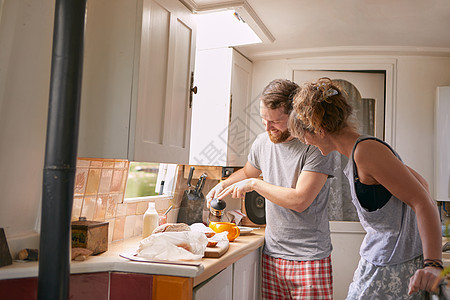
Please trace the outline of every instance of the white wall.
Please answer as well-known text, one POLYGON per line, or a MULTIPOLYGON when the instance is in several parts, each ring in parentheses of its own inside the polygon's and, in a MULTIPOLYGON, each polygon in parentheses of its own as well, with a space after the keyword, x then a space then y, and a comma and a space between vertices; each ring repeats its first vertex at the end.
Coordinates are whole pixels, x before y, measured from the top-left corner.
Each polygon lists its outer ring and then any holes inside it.
POLYGON ((424 57, 411 57, 398 57, 397 72, 397 103, 396 126, 396 148, 405 162, 409 164, 421 174, 428 182, 432 190, 434 177, 434 106, 437 86, 450 86, 450 58, 424 57))
POLYGON ((48 102, 54 7, 54 1, 46 0, 5 0, 0 18, 0 150, 0 227, 4 227, 9 243, 15 238, 32 235, 35 230, 38 218, 42 187, 43 162, 44 158, 48 102))
MULTIPOLYGON (((377 55, 378 58, 394 59, 395 65, 394 92, 394 104, 396 108, 393 122, 394 140, 395 147, 405 162, 421 174, 428 182, 432 188, 433 178, 434 140, 434 102, 437 86, 450 86, 450 57, 438 57, 377 55)), ((285 78, 290 79, 288 66, 289 60, 279 60, 254 61, 253 66, 252 99, 256 99, 262 90, 273 78, 285 78)), ((256 132, 262 132, 261 124, 252 123, 252 130, 256 132)), ((355 56, 341 56, 335 58, 337 62, 343 59, 351 59, 355 56)), ((373 60, 373 56, 367 56, 368 64, 373 60)), ((359 60, 365 56, 358 56, 359 60)), ((321 58, 313 57, 317 60, 321 58)), ((257 100, 252 103, 257 104, 257 100)), ((253 111, 259 108, 254 108, 253 111)))

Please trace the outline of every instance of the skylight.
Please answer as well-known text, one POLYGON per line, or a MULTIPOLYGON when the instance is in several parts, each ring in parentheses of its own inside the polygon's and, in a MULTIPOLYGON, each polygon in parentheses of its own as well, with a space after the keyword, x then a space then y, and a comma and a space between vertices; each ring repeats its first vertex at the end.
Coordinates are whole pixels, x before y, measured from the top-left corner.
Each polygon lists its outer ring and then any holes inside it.
POLYGON ((203 13, 196 15, 197 21, 197 49, 206 49, 244 45, 249 44, 261 43, 261 40, 239 14, 233 10, 224 10, 226 11, 221 11, 209 13, 203 13))

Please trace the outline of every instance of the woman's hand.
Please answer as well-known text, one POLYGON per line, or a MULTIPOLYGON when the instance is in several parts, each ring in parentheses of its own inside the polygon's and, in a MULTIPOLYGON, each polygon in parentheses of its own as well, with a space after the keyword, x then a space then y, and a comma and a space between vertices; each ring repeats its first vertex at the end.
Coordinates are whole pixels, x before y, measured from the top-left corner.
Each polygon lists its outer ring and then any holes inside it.
POLYGON ((439 293, 438 287, 441 279, 440 275, 442 270, 440 268, 434 267, 429 266, 422 269, 418 269, 415 273, 410 279, 409 288, 409 295, 410 295, 421 290, 425 290, 431 293, 439 293))
POLYGON ((244 197, 246 193, 253 190, 254 179, 255 178, 250 178, 235 183, 222 190, 217 196, 217 198, 222 199, 226 196, 231 194, 233 198, 240 198, 244 197))

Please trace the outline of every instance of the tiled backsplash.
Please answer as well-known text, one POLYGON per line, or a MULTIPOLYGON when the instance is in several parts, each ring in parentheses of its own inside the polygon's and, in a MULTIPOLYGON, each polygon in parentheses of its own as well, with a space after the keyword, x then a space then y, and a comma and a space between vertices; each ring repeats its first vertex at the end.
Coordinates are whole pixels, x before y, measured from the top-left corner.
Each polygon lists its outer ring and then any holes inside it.
MULTIPOLYGON (((105 221, 109 223, 108 240, 110 242, 118 241, 142 234, 143 215, 148 207, 148 201, 124 203, 124 197, 129 168, 129 161, 125 160, 85 158, 78 158, 77 162, 74 192, 74 199, 72 213, 72 221, 76 221, 80 217, 84 217, 88 220, 101 221, 105 221)), ((179 165, 173 199, 164 201, 157 200, 156 208, 159 213, 163 213, 172 203, 174 207, 168 215, 168 222, 176 222, 177 213, 185 190, 194 188, 187 186, 187 177, 185 169, 189 170, 189 166, 185 166, 179 165)), ((197 167, 198 175, 204 172, 210 173, 205 184, 204 195, 218 182, 217 178, 211 179, 215 167, 197 167)), ((197 182, 198 176, 194 176, 195 178, 191 181, 194 186, 197 182)), ((228 202, 227 207, 232 208, 231 198, 228 202)), ((241 203, 238 199, 239 208, 241 203)))
POLYGON ((72 221, 78 220, 81 217, 86 217, 87 220, 104 221, 109 222, 109 242, 116 241, 142 234, 142 225, 143 215, 148 206, 148 202, 123 203, 129 167, 129 162, 126 160, 102 159, 93 159, 79 158, 77 161, 73 208, 72 213, 72 221))

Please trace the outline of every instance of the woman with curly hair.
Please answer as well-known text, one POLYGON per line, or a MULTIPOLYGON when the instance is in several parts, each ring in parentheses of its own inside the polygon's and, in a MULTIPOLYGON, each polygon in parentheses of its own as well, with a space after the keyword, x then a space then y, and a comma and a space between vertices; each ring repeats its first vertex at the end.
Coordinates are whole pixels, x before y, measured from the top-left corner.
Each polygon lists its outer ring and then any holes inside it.
POLYGON ((359 134, 350 120, 352 109, 341 89, 328 78, 320 78, 319 80, 305 83, 294 97, 294 109, 290 116, 288 124, 291 134, 308 144, 316 145, 324 156, 335 150, 349 158, 344 172, 349 181, 353 204, 356 208, 361 224, 367 233, 362 243, 360 251, 361 258, 349 290, 347 299, 424 299, 426 290, 431 293, 442 269, 441 250, 442 242, 440 221, 437 207, 431 198, 426 181, 415 171, 403 163, 398 154, 385 142, 375 137, 359 134))

